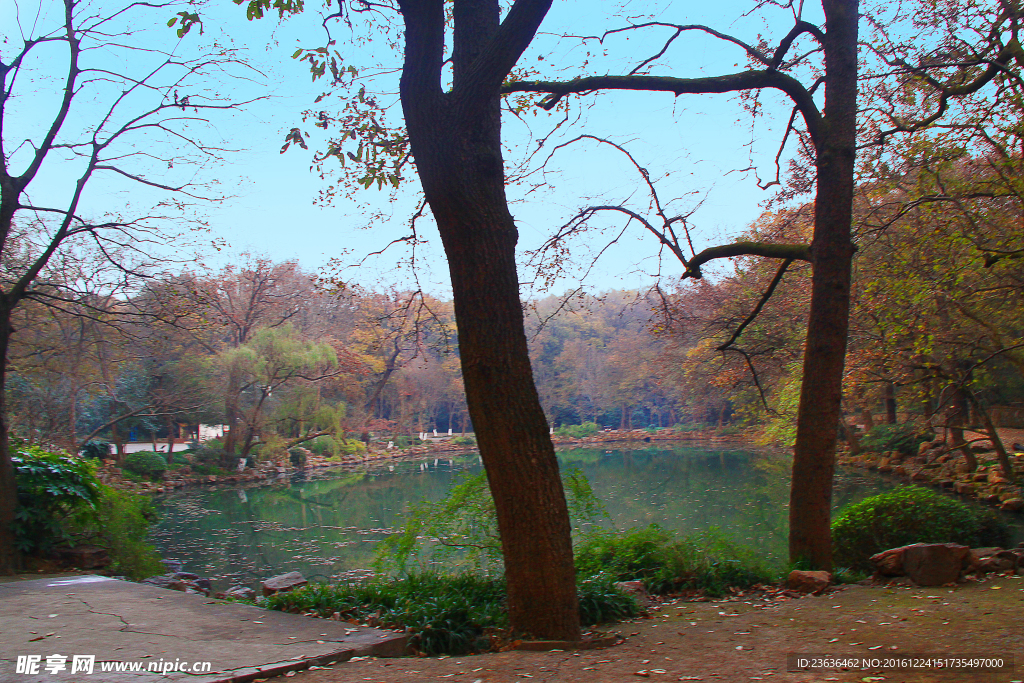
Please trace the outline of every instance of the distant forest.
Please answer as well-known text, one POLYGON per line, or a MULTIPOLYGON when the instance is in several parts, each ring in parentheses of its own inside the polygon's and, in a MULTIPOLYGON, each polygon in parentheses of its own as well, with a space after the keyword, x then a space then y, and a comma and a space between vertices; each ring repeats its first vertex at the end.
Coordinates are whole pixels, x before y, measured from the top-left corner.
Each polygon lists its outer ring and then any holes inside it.
MULTIPOLYGON (((375 434, 396 437, 434 430, 471 431, 462 385, 456 329, 451 303, 420 292, 371 290, 322 280, 293 263, 250 257, 217 272, 195 270, 136 279, 107 277, 85 258, 54 264, 36 284, 33 298, 16 311, 6 396, 14 435, 77 450, 90 440, 125 441, 195 437, 198 424, 233 425, 223 444, 229 452, 246 454, 258 443, 298 444, 316 439, 341 440, 375 434)), ((859 188, 858 249, 843 411, 851 422, 927 420, 1021 424, 1024 393, 1024 263, 1016 246, 1022 219, 1017 176, 961 155, 925 171, 898 175, 859 188), (912 199, 934 195, 939 184, 976 197, 950 206, 912 199)), ((645 291, 609 291, 596 295, 551 296, 524 304, 535 381, 552 427, 590 422, 617 429, 759 425, 769 440, 790 444, 798 397, 809 286, 808 266, 797 262, 783 268, 755 258, 738 258, 728 272, 682 283, 665 283, 645 291)), ((741 239, 787 243, 809 240, 812 205, 765 213, 741 239)))

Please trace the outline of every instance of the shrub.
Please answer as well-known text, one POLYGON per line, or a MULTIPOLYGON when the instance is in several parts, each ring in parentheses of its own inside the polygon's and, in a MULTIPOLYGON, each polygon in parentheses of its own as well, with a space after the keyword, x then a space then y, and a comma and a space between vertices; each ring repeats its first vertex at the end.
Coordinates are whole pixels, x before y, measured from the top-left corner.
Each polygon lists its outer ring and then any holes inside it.
POLYGON ((600 431, 600 427, 595 422, 585 422, 580 425, 563 425, 556 430, 556 435, 563 437, 578 438, 584 438, 592 436, 600 431))
POLYGON ((918 433, 910 424, 883 424, 874 427, 863 436, 860 443, 862 450, 876 452, 898 451, 907 456, 917 455, 920 443, 931 440, 935 435, 918 433))
POLYGON ((684 433, 693 432, 704 431, 711 428, 711 425, 703 423, 679 423, 674 426, 673 429, 678 432, 684 433))
POLYGON ((100 497, 101 485, 96 477, 93 463, 65 454, 52 453, 35 446, 27 446, 12 439, 11 446, 18 502, 14 526, 15 542, 21 552, 29 554, 47 551, 57 543, 68 539, 66 520, 93 512, 100 497))
POLYGON ((82 457, 101 459, 110 457, 110 443, 101 439, 93 439, 86 442, 80 450, 82 457))
MULTIPOLYGON (((508 630, 504 579, 467 574, 450 576, 430 573, 412 575, 390 582, 375 581, 359 584, 314 584, 292 591, 272 595, 265 600, 269 609, 316 614, 327 618, 337 611, 342 619, 364 622, 372 618, 382 627, 407 630, 410 635, 409 645, 423 655, 451 654, 456 655, 489 650, 495 648, 490 636, 508 630)), ((582 622, 587 625, 635 615, 637 607, 633 599, 615 588, 609 577, 594 577, 578 584, 582 622)))
POLYGON ((63 454, 50 453, 37 448, 13 444, 19 507, 14 528, 17 545, 22 552, 36 554, 46 552, 59 543, 73 544, 84 542, 94 543, 107 549, 112 561, 111 570, 134 579, 141 579, 163 572, 164 568, 153 548, 145 543, 151 523, 157 518, 152 503, 144 497, 118 491, 98 482, 92 463, 63 454))
POLYGON ((138 475, 157 481, 162 478, 167 468, 167 462, 162 454, 151 451, 139 451, 125 456, 123 465, 125 469, 138 475))
POLYGON ((633 597, 624 593, 614 585, 615 578, 605 573, 576 579, 581 624, 585 626, 622 620, 634 616, 638 613, 638 605, 633 597))
POLYGON ((469 653, 489 649, 489 640, 483 637, 488 629, 507 628, 507 616, 504 606, 504 581, 472 575, 446 576, 429 573, 410 576, 389 583, 377 582, 332 585, 315 584, 267 598, 267 606, 272 609, 296 612, 311 612, 327 617, 338 611, 342 618, 363 622, 372 617, 384 628, 407 629, 410 635, 410 647, 425 655, 469 653))
POLYGON ((167 456, 167 459, 169 467, 185 466, 191 464, 185 452, 181 451, 175 451, 167 456))
POLYGON ((1006 545, 1009 531, 992 511, 972 507, 934 491, 920 487, 908 486, 870 497, 846 507, 832 522, 833 552, 835 564, 863 571, 873 570, 868 557, 887 549, 919 542, 933 543, 952 542, 972 546, 1006 545))
POLYGON ((775 580, 777 572, 756 557, 752 551, 729 541, 713 530, 689 537, 675 539, 658 526, 653 524, 647 527, 631 529, 624 532, 600 531, 588 535, 576 550, 576 565, 579 576, 607 574, 617 581, 640 580, 653 592, 660 593, 689 588, 702 590, 709 595, 722 595, 728 587, 746 587, 775 580))
POLYGON ((346 455, 358 455, 366 452, 366 445, 361 441, 357 439, 342 439, 338 445, 337 450, 338 453, 346 455))
POLYGON ((162 573, 166 570, 154 548, 146 542, 150 527, 157 519, 156 511, 151 501, 146 497, 116 490, 102 485, 94 514, 80 516, 70 527, 70 534, 78 542, 90 542, 107 549, 111 559, 110 572, 138 580, 162 573))
MULTIPOLYGON (((488 488, 485 472, 472 475, 464 475, 459 483, 452 487, 446 497, 436 502, 422 502, 409 507, 399 533, 390 535, 378 544, 374 567, 379 572, 392 571, 405 574, 412 565, 424 567, 441 560, 477 570, 500 569, 502 561, 501 548, 493 499, 488 488), (429 543, 433 538, 438 544, 429 543)), ((578 532, 608 514, 581 472, 575 469, 563 472, 563 485, 573 526, 578 532)))
POLYGON ((209 446, 217 440, 211 440, 204 444, 192 449, 187 453, 191 460, 193 469, 197 474, 219 474, 224 472, 224 466, 233 464, 237 457, 227 454, 222 448, 209 446))
POLYGON ((455 445, 463 445, 468 446, 475 445, 476 441, 474 437, 466 436, 455 436, 449 442, 455 445))

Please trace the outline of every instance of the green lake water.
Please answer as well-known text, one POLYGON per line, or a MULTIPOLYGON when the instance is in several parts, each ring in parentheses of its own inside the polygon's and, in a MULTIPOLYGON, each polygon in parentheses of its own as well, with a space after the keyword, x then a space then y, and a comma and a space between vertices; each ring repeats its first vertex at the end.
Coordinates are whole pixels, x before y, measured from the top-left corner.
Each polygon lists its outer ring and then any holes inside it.
MULTIPOLYGON (((252 584, 276 573, 296 570, 313 579, 354 578, 367 574, 377 542, 400 523, 402 513, 411 502, 440 499, 463 473, 480 471, 479 457, 475 455, 378 465, 355 471, 318 471, 308 477, 290 476, 262 486, 206 488, 177 492, 156 499, 162 519, 150 538, 164 557, 182 561, 186 570, 214 578, 219 587, 234 583, 252 584)), ((562 467, 582 469, 609 513, 610 523, 621 529, 653 523, 685 535, 715 527, 728 536, 770 558, 785 557, 790 460, 782 456, 738 450, 662 446, 638 450, 606 449, 575 449, 558 452, 562 467)), ((833 497, 836 508, 893 487, 896 483, 861 470, 839 469, 833 497)))
MULTIPOLYGON (((163 557, 180 560, 186 569, 214 579, 219 588, 235 583, 251 585, 276 573, 299 570, 310 580, 353 579, 368 575, 377 543, 400 523, 402 514, 411 503, 439 500, 463 474, 480 471, 479 455, 373 465, 357 471, 317 470, 307 475, 288 475, 268 484, 190 489, 156 499, 162 517, 151 538, 163 557)), ((697 446, 659 446, 641 450, 579 449, 558 452, 562 469, 579 468, 587 475, 595 494, 608 510, 609 524, 622 529, 654 523, 685 535, 716 527, 728 537, 768 558, 782 560, 786 554, 787 505, 790 494, 790 458, 775 454, 697 446)), ((841 467, 836 476, 833 500, 835 510, 898 485, 898 481, 862 470, 841 467)), ((1015 542, 1024 539, 1024 529, 1016 519, 1015 542)))

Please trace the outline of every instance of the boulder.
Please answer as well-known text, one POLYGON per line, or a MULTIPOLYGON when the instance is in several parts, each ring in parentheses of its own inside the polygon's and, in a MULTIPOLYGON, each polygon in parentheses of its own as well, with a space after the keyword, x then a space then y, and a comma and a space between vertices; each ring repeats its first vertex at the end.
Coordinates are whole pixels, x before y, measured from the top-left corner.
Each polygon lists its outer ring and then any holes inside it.
POLYGON ((168 588, 175 580, 172 575, 159 575, 144 579, 141 583, 151 585, 162 588, 168 588))
POLYGON ((613 585, 622 592, 634 598, 638 604, 642 607, 646 606, 650 600, 650 596, 644 585, 641 581, 624 581, 617 582, 613 585))
POLYGON ((920 470, 913 471, 910 477, 911 481, 919 482, 923 482, 930 481, 931 479, 930 473, 923 469, 918 469, 920 470))
POLYGON ((234 599, 255 600, 257 595, 255 590, 246 586, 232 586, 226 591, 217 593, 215 597, 219 599, 234 599))
POLYGON ((1013 552, 1003 550, 996 554, 979 559, 975 565, 975 571, 979 573, 1001 573, 1015 570, 1018 564, 1019 559, 1013 552))
POLYGON ((974 493, 975 488, 973 484, 960 481, 954 482, 953 488, 956 493, 962 495, 970 495, 974 493))
POLYGON ((1000 506, 1000 510, 1016 512, 1024 509, 1024 498, 1018 497, 1014 497, 1003 501, 1000 506))
POLYGON ((987 481, 992 484, 1007 484, 1012 483, 1004 477, 1002 471, 992 467, 987 474, 987 481))
POLYGON ((161 562, 167 569, 170 574, 182 571, 183 565, 179 560, 162 559, 161 562))
POLYGON ((823 571, 812 571, 794 570, 788 575, 786 583, 787 589, 806 594, 818 595, 825 591, 832 582, 832 576, 829 572, 823 571))
POLYGON ((903 569, 903 552, 906 547, 901 547, 886 550, 870 557, 869 560, 875 567, 875 572, 877 576, 889 577, 902 576, 904 572, 903 569))
POLYGON ((264 596, 269 596, 277 593, 292 590, 307 585, 308 582, 301 573, 293 571, 280 575, 275 576, 263 581, 261 585, 264 596))
POLYGON ((951 543, 937 544, 925 544, 921 543, 903 547, 902 560, 904 573, 917 584, 923 586, 936 586, 954 582, 958 579, 963 565, 971 550, 966 546, 951 543))

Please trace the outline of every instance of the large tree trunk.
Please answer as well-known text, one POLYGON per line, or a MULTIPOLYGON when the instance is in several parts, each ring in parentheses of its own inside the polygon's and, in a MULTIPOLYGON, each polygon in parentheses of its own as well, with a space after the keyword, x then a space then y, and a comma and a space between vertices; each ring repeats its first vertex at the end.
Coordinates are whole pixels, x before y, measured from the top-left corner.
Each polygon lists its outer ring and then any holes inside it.
POLYGON ((400 91, 413 157, 448 258, 467 403, 495 504, 505 563, 510 620, 514 632, 544 639, 579 640, 580 632, 569 519, 557 460, 532 376, 515 260, 517 230, 507 205, 500 133, 500 85, 547 10, 550 0, 517 1, 499 32, 499 8, 496 0, 456 0, 454 6, 453 89, 448 93, 441 92, 445 16, 443 0, 400 0, 406 27, 406 53, 400 91))
POLYGON ((7 365, 6 358, 11 330, 9 309, 0 308, 0 574, 14 574, 20 566, 20 557, 16 547, 13 529, 17 507, 17 491, 14 471, 8 437, 9 425, 7 420, 5 386, 7 365))
POLYGON ((820 144, 816 148, 817 185, 814 232, 811 248, 813 269, 811 298, 793 466, 790 505, 789 560, 807 562, 812 568, 832 569, 830 520, 832 483, 838 425, 841 415, 842 384, 849 319, 851 266, 854 250, 851 239, 852 206, 856 129, 858 3, 854 0, 826 0, 823 4, 826 13, 825 60, 826 103, 820 144))

